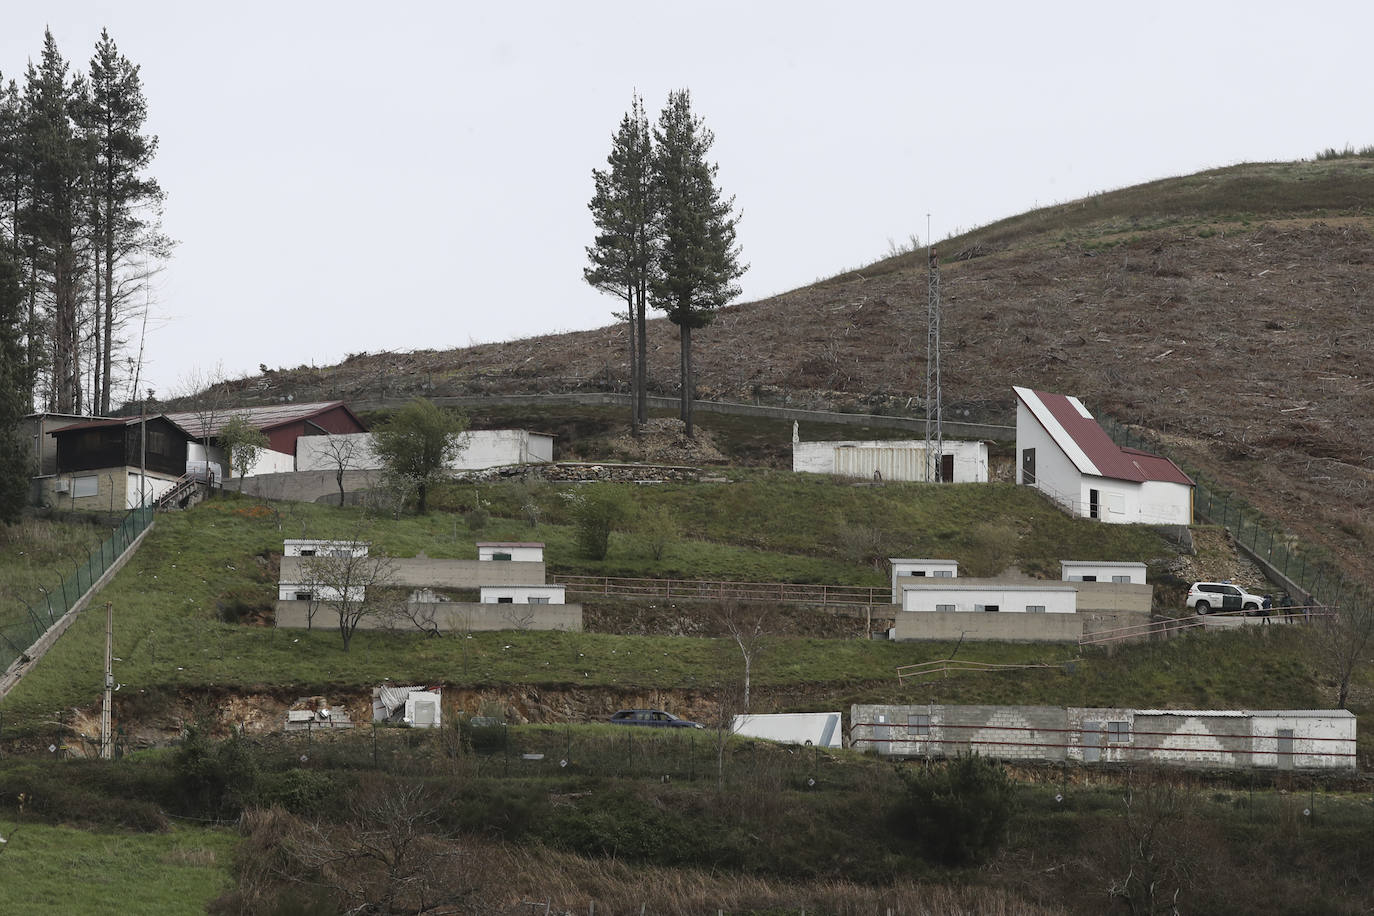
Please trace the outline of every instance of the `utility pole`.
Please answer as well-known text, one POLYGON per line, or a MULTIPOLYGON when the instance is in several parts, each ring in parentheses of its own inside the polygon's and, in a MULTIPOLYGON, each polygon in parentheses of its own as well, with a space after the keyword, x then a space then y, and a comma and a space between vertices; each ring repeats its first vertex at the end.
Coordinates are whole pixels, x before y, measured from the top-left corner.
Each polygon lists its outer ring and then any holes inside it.
POLYGON ((940 482, 942 478, 943 439, 942 432, 942 402, 940 368, 940 303, 938 258, 936 250, 930 241, 928 224, 928 274, 926 392, 925 452, 927 467, 926 481, 940 482))
POLYGON ((101 717, 101 732, 100 755, 102 759, 112 759, 111 713, 113 688, 112 655, 113 632, 112 619, 112 602, 106 602, 106 629, 104 689, 101 717))

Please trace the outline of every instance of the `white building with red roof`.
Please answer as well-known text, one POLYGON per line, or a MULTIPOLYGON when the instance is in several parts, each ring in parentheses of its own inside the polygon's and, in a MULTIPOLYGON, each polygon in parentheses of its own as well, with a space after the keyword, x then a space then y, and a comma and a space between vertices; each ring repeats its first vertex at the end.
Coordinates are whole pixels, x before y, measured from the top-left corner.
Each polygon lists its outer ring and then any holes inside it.
POLYGON ((1017 387, 1017 483, 1035 486, 1073 515, 1114 523, 1167 524, 1192 524, 1193 481, 1169 459, 1116 444, 1077 398, 1017 387))

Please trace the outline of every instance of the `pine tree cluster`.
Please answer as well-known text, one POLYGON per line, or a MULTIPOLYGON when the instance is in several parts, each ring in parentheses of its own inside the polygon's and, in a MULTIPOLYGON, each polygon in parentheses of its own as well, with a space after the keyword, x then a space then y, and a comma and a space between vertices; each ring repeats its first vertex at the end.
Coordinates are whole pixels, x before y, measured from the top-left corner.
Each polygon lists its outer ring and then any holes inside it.
POLYGON ((593 169, 595 193, 589 204, 597 230, 594 244, 586 249, 590 263, 583 278, 596 288, 624 299, 629 326, 633 425, 636 435, 647 416, 645 313, 649 306, 662 310, 679 329, 681 345, 681 416, 691 437, 694 382, 691 354, 691 331, 709 325, 718 309, 740 293, 735 281, 748 269, 739 260, 733 197, 724 198, 717 186, 717 166, 707 159, 715 137, 692 112, 689 90, 673 91, 652 132, 640 98, 636 95, 614 138, 607 169, 593 169))
POLYGON ((157 148, 157 138, 144 133, 147 109, 138 67, 121 54, 107 31, 103 29, 86 72, 72 73, 49 30, 37 63, 30 60, 21 84, 0 74, 0 255, 18 283, 16 310, 3 312, 3 347, 17 346, 25 414, 34 407, 69 414, 108 414, 119 399, 132 399, 138 366, 129 351, 138 342, 128 339, 148 301, 147 283, 174 246, 160 229, 164 191, 147 173, 157 148))

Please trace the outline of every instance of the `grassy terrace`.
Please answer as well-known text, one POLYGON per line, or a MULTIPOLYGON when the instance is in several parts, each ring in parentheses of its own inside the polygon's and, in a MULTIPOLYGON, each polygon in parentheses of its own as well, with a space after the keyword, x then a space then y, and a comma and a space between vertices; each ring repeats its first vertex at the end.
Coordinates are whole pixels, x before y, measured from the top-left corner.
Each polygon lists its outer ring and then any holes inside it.
MULTIPOLYGON (((275 597, 274 559, 285 536, 350 536, 361 529, 360 510, 310 505, 283 506, 278 514, 252 501, 227 498, 161 517, 142 548, 95 604, 112 601, 116 612, 116 679, 129 690, 157 697, 182 689, 363 689, 388 678, 483 686, 523 684, 632 690, 709 689, 736 676, 740 656, 731 643, 711 639, 520 632, 472 634, 471 638, 426 639, 406 632, 360 632, 346 655, 325 614, 318 632, 283 631, 220 622, 220 607, 237 599, 269 603, 275 597)), ((881 555, 954 556, 967 568, 995 562, 1055 574, 1060 557, 1152 561, 1169 550, 1152 532, 1069 519, 1022 487, 854 487, 803 475, 733 472, 732 483, 628 487, 634 500, 668 505, 683 533, 656 562, 630 529, 616 534, 607 561, 589 564, 576 556, 563 487, 543 487, 533 494, 519 484, 454 487, 437 498, 442 510, 423 518, 373 520, 365 532, 377 551, 397 556, 474 557, 477 539, 512 538, 543 540, 551 570, 632 575, 803 581, 881 585, 886 578, 854 552, 853 539, 866 538, 881 555), (530 497, 541 501, 548 521, 533 529, 511 518, 530 497), (494 516, 475 533, 461 515, 480 504, 494 516)), ((754 684, 782 708, 808 708, 822 696, 829 702, 906 697, 953 702, 1035 702, 1077 704, 1323 706, 1299 633, 1267 632, 1186 639, 1075 658, 1074 646, 905 643, 778 637, 755 669, 754 684), (899 665, 946 657, 957 651, 959 657, 1002 663, 1065 663, 1065 668, 1016 674, 967 676, 898 691, 893 670, 899 665)), ((71 708, 92 704, 99 694, 104 615, 85 614, 3 704, 5 735, 45 732, 71 708)))

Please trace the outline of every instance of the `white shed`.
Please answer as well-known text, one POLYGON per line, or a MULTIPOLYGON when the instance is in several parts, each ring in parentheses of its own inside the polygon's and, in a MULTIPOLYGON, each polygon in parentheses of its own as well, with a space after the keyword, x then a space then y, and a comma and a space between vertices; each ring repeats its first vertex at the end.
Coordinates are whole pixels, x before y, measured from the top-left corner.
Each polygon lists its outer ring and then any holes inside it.
POLYGON ((901 604, 901 580, 905 578, 953 578, 958 576, 958 564, 956 560, 933 559, 889 558, 891 570, 892 604, 901 604))
POLYGON ((540 542, 477 542, 478 557, 479 561, 498 561, 543 562, 544 556, 544 544, 540 542))
POLYGON ((481 586, 480 591, 480 602, 484 604, 565 604, 565 587, 561 585, 504 585, 502 586, 481 586))
POLYGON ((349 586, 345 591, 333 586, 316 583, 279 582, 279 601, 290 601, 295 600, 308 601, 339 602, 346 593, 352 603, 365 600, 365 585, 349 586))
POLYGON ((837 712, 820 713, 762 714, 737 715, 732 719, 731 730, 738 735, 793 744, 835 748, 843 747, 842 713, 837 712))
POLYGON ((793 441, 793 471, 830 474, 867 480, 877 478, 890 481, 925 481, 937 478, 944 482, 988 482, 988 444, 982 441, 944 440, 939 469, 926 456, 925 442, 920 440, 845 440, 840 441, 807 442, 793 441))
POLYGON ((1017 483, 1036 487, 1073 515, 1114 523, 1171 524, 1186 525, 1192 522, 1193 481, 1169 459, 1115 444, 1078 398, 1014 387, 1017 398, 1017 483))
POLYGON ((1061 561, 1061 580, 1071 582, 1102 582, 1146 584, 1147 564, 1136 562, 1116 562, 1070 561, 1061 561))
POLYGON ((284 556, 291 557, 329 556, 336 557, 352 556, 357 557, 366 557, 370 546, 369 542, 348 540, 308 539, 285 539, 284 544, 284 556))
POLYGON ((1077 590, 1071 586, 1059 584, 1032 584, 984 582, 977 584, 946 584, 932 580, 928 583, 902 585, 901 605, 904 612, 992 612, 1070 614, 1076 613, 1077 590))

